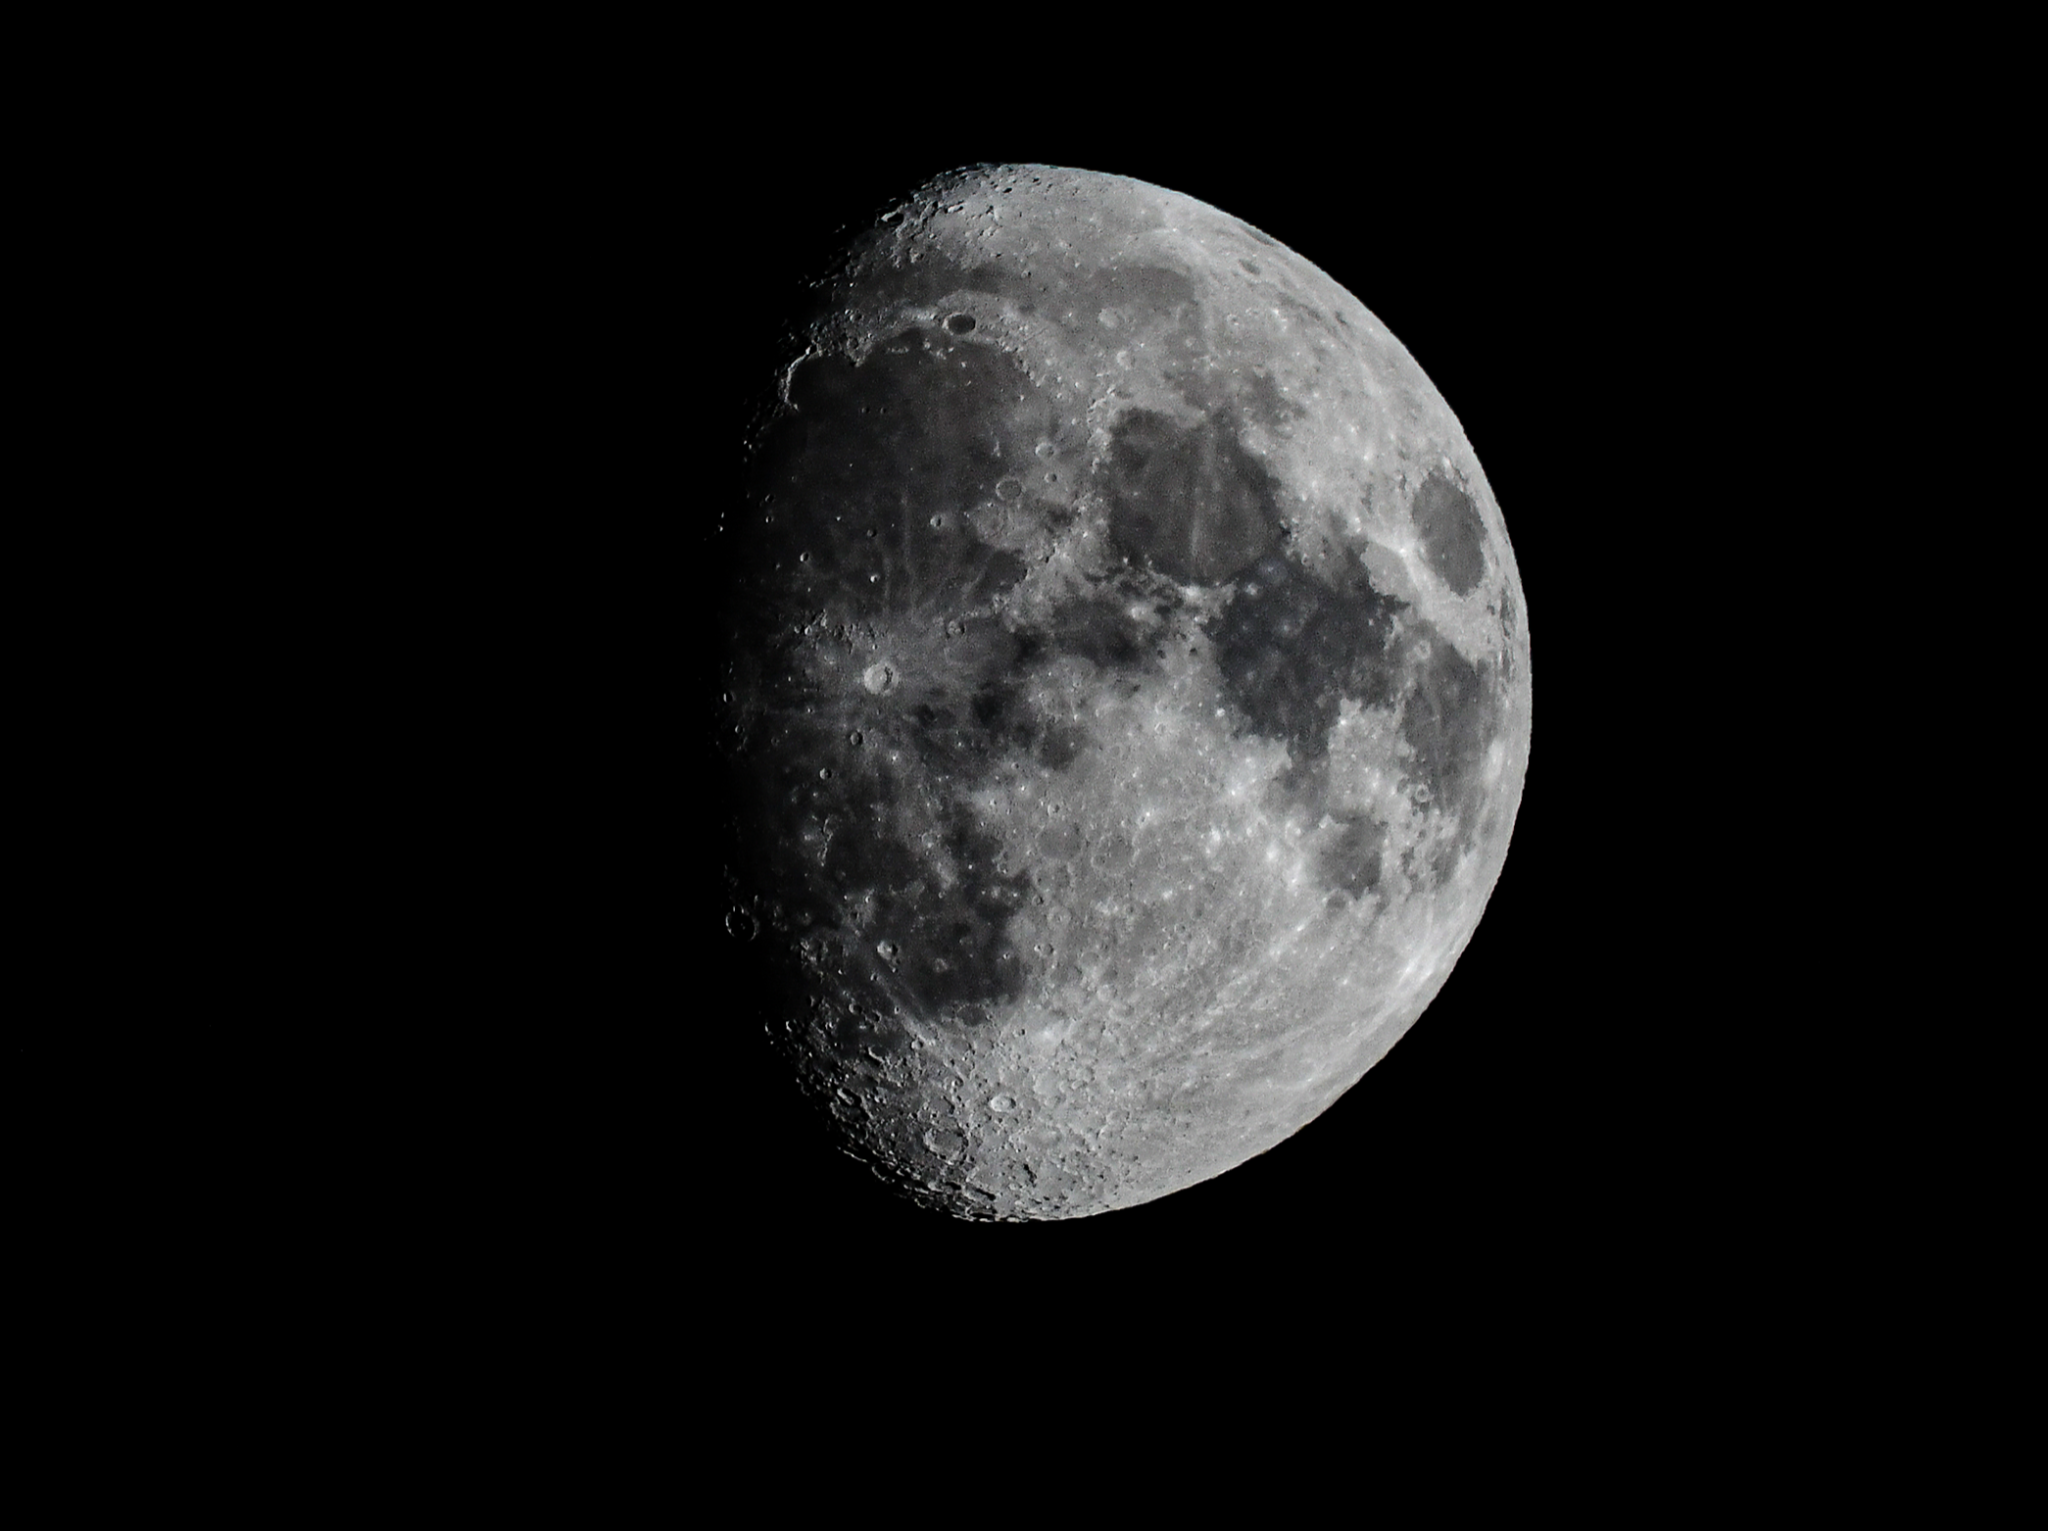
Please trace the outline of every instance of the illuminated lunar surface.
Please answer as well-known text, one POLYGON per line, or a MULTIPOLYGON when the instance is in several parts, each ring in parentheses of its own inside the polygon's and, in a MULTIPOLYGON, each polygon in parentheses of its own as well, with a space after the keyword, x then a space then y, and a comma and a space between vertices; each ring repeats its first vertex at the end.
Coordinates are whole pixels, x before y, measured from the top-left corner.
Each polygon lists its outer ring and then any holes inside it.
POLYGON ((918 189, 848 247, 781 379, 780 405, 751 441, 751 493, 723 529, 725 738, 743 851, 730 869, 731 928, 773 946, 790 985, 770 1032, 856 1153, 912 1199, 968 1219, 1064 1219, 1139 1204, 1221 1173, 1283 1140, 1332 1104, 1419 1018, 1472 938, 1509 846, 1529 753, 1530 673, 1521 587, 1501 512, 1457 420, 1414 360, 1362 304, 1304 258, 1225 213, 1168 190, 1115 176, 1025 165, 955 172, 918 189))

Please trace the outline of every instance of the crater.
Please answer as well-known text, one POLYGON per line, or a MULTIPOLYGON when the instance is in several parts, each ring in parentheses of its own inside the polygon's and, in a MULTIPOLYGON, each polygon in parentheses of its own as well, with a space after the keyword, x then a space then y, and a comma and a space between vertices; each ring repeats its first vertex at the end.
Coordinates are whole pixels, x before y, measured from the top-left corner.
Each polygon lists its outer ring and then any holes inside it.
POLYGON ((1411 516, 1420 535, 1424 562, 1457 596, 1467 596, 1477 587, 1485 573, 1484 546, 1487 538, 1483 522, 1467 492, 1438 469, 1426 478, 1416 495, 1411 516))

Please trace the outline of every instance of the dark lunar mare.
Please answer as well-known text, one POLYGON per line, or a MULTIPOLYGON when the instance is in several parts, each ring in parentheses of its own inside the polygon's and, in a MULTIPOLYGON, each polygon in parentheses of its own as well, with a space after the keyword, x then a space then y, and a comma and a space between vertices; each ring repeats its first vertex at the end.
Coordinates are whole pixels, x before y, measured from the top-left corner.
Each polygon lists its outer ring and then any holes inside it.
POLYGON ((914 327, 876 344, 864 359, 815 355, 795 367, 789 379, 789 403, 756 445, 751 486, 761 534, 743 559, 745 580, 738 604, 762 603, 808 610, 829 604, 857 617, 874 612, 973 607, 1020 580, 1026 569, 1016 554, 990 546, 975 535, 964 514, 1033 463, 1032 447, 1054 428, 1049 409, 1021 420, 1009 401, 1036 393, 1018 361, 990 345, 914 327))
POLYGON ((1448 643, 1438 639, 1419 666, 1419 675, 1403 715, 1402 734, 1413 748, 1413 776, 1430 787, 1433 795, 1461 805, 1473 789, 1484 749, 1491 738, 1487 664, 1471 664, 1448 643))
POLYGON ((1210 586, 1230 580, 1273 546, 1278 537, 1277 485, 1265 466, 1243 447, 1227 414, 1186 426, 1150 410, 1131 410, 1112 431, 1108 476, 1112 539, 1125 556, 1145 562, 1176 580, 1210 586))
MULTIPOLYGON (((1120 603, 1106 595, 1085 597, 1065 603, 1054 611, 1044 634, 1026 633, 1027 658, 1035 659, 1046 654, 1064 654, 1082 658, 1104 670, 1127 671, 1143 667, 1145 658, 1141 629, 1128 612, 1128 601, 1120 603)), ((1128 597, 1142 594, 1136 590, 1125 590, 1128 597)))
POLYGON ((1410 646, 1415 656, 1401 726, 1402 735, 1410 747, 1406 783, 1412 795, 1418 787, 1427 789, 1422 799, 1434 813, 1459 816, 1458 846, 1469 846, 1478 828, 1485 790, 1483 772, 1486 753, 1499 728, 1504 707, 1492 664, 1468 661, 1429 624, 1419 624, 1410 646))
MULTIPOLYGON (((1208 625, 1226 695, 1252 733, 1287 744, 1293 762, 1281 785, 1316 819, 1327 809, 1323 763, 1345 700, 1363 708, 1401 706, 1401 735, 1408 746, 1401 785, 1427 814, 1456 820, 1455 848, 1469 848, 1478 830, 1485 791, 1483 761, 1503 717, 1504 697, 1491 665, 1467 661, 1431 622, 1414 616, 1405 603, 1372 587, 1363 566, 1352 558, 1334 583, 1325 583, 1278 551, 1246 570, 1223 614, 1208 625)), ((1385 826, 1369 821, 1346 820, 1319 863, 1326 887, 1357 898, 1380 884, 1385 826)), ((1425 870, 1439 881, 1451 869, 1448 849, 1425 870)))
POLYGON ((1411 515, 1421 535, 1424 561, 1458 596, 1470 595, 1484 577, 1486 532, 1483 523, 1468 493, 1438 469, 1427 476, 1415 497, 1411 515))
POLYGON ((734 866, 741 893, 762 916, 762 938, 787 951, 797 971, 827 981, 803 990, 805 1010, 827 991, 849 1000, 819 1019, 832 1050, 845 1062, 871 1050, 886 1055, 904 1042, 897 1014, 905 1007, 932 1021, 971 1025, 986 1017, 986 1006, 1021 994, 1025 973, 1007 933, 1011 919, 1028 895, 1028 878, 1004 867, 1002 838, 958 801, 910 801, 933 776, 922 766, 914 779, 890 764, 882 748, 836 748, 834 730, 799 712, 781 712, 764 722, 729 776, 747 855, 734 866))
POLYGON ((1395 620, 1406 604, 1375 590, 1355 566, 1343 589, 1322 582, 1281 553, 1268 554, 1246 572, 1228 606, 1209 629, 1227 695, 1255 733, 1287 743, 1297 760, 1324 755, 1343 700, 1347 697, 1364 706, 1384 705, 1394 698, 1397 674, 1391 647, 1395 620))
MULTIPOLYGON (((1129 608, 1148 588, 1123 578, 1056 608, 1040 626, 1018 631, 996 612, 993 600, 1025 575, 1022 559, 977 537, 968 513, 990 499, 1022 501, 1038 443, 1068 431, 1012 358, 974 337, 977 327, 958 314, 940 329, 907 328, 855 359, 813 355, 789 372, 786 403, 754 443, 748 487, 755 513, 738 526, 724 618, 736 892, 800 980, 771 1003, 809 1018, 814 1047, 858 1070, 905 1045, 901 1014, 972 1027, 1026 982, 1008 927, 1027 894, 1026 875, 1006 867, 1002 838, 951 796, 1018 759, 1063 770, 1090 741, 1078 720, 1040 717, 1028 700, 1034 667, 1076 657, 1110 673, 1138 673, 1156 662, 1129 608), (879 690, 859 684, 855 644, 864 624, 885 618, 911 644, 879 690)), ((1030 500, 1027 512, 1055 522, 1068 512, 1030 500)))
POLYGON ((735 833, 730 863, 740 899, 760 913, 763 939, 788 950, 797 983, 770 1003, 809 1016, 829 1054, 848 1067, 903 1046, 900 1009, 968 1022, 980 1006, 1018 993, 1023 976, 1005 935, 1023 880, 998 870, 1001 842, 954 803, 929 800, 930 784, 980 779, 1002 755, 1045 736, 1014 687, 1023 642, 986 613, 992 598, 1024 577, 1023 560, 976 537, 966 513, 1033 461, 1032 449, 1054 426, 1008 406, 1032 387, 1013 357, 971 340, 970 324, 912 328, 881 341, 862 358, 810 356, 789 372, 786 403, 752 445, 748 483, 752 513, 737 527, 723 612, 735 833), (966 679, 962 695, 904 680, 873 696, 843 675, 836 685, 819 680, 818 655, 836 646, 848 668, 852 632, 886 615, 949 645, 947 674, 966 679), (918 762, 913 771, 890 764, 891 749, 918 762))
POLYGON ((1382 859, 1386 830, 1385 825, 1369 820, 1353 820, 1345 823, 1337 837, 1320 858, 1319 869, 1326 887, 1357 899, 1378 888, 1382 873, 1382 859))

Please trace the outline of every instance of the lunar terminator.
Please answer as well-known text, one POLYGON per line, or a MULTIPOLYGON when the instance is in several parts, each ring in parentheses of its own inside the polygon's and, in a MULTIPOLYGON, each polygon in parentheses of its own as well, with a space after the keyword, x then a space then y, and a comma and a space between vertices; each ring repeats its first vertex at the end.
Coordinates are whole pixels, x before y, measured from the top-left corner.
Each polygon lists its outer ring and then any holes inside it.
POLYGON ((1423 1013, 1471 938, 1505 858, 1527 765, 1531 688, 1520 582, 1499 507, 1457 420, 1412 358, 1360 302, 1302 257, 1217 209, 1141 181, 1039 165, 955 171, 916 190, 847 248, 782 374, 779 403, 750 444, 751 494, 726 523, 725 719, 743 848, 731 869, 734 926, 776 946, 792 985, 771 1032, 857 1154, 911 1198, 965 1218, 1071 1218, 1144 1202, 1226 1171, 1299 1130, 1359 1079, 1423 1013))

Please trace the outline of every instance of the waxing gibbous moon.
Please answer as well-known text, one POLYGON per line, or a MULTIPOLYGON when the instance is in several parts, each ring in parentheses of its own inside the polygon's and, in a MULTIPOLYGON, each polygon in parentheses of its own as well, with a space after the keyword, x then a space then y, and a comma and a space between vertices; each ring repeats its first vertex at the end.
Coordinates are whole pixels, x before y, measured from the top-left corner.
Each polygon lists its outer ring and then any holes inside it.
POLYGON ((1064 1219, 1140 1204, 1227 1171, 1303 1127, 1361 1078, 1422 1014, 1469 943, 1504 862, 1522 791, 1530 738, 1529 644, 1520 581, 1500 509, 1457 419, 1409 353, 1363 305, 1305 258, 1224 212, 1167 189, 1112 175, 1043 166, 982 167, 944 175, 910 193, 842 251, 779 375, 777 400, 749 441, 749 493, 722 524, 723 708, 735 830, 727 924, 738 939, 768 943, 787 982, 769 1032, 855 1154, 913 1200, 967 1219, 1064 1219))

